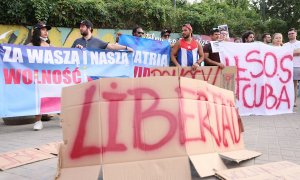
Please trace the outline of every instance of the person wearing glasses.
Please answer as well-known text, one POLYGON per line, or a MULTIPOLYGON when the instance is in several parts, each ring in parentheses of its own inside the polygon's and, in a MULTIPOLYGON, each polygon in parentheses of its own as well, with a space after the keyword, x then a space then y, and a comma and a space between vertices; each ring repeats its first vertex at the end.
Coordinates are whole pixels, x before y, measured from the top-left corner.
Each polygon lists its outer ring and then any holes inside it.
POLYGON ((97 38, 93 37, 92 33, 93 31, 93 24, 88 20, 84 20, 80 22, 80 32, 82 36, 81 38, 76 39, 71 47, 72 48, 78 48, 83 49, 81 48, 100 49, 121 50, 124 50, 133 51, 133 49, 129 47, 117 44, 109 43, 103 41, 97 38))
POLYGON ((293 49, 294 50, 293 57, 293 71, 294 95, 295 95, 294 102, 294 107, 297 107, 296 99, 297 101, 298 82, 300 79, 300 41, 297 40, 297 30, 294 28, 290 28, 288 32, 288 36, 289 42, 285 43, 284 46, 287 46, 293 49))
POLYGON ((170 30, 166 29, 165 29, 161 31, 161 39, 164 40, 169 40, 171 32, 170 30))
POLYGON ((200 65, 204 59, 204 55, 202 47, 199 42, 192 38, 192 34, 193 30, 191 25, 189 24, 184 24, 182 27, 182 38, 178 41, 176 43, 172 49, 171 56, 171 61, 178 67, 184 67, 191 66, 192 70, 196 70, 200 65))
POLYGON ((133 28, 132 33, 133 36, 139 37, 143 37, 144 33, 143 29, 139 26, 135 26, 137 27, 133 28))
POLYGON ((212 44, 211 43, 215 42, 220 40, 220 30, 218 28, 214 28, 210 30, 210 37, 212 42, 209 43, 205 45, 203 49, 204 53, 204 60, 205 66, 218 66, 222 69, 226 66, 220 62, 219 52, 213 52, 212 44))

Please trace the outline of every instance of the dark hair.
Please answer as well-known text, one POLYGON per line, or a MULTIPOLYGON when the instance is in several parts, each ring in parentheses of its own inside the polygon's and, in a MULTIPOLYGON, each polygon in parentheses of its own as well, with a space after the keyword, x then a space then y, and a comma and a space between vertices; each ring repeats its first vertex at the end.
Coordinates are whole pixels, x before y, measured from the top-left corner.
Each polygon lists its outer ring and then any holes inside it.
POLYGON ((264 38, 268 35, 272 35, 269 33, 264 33, 262 36, 262 40, 264 40, 264 38))
POLYGON ((293 31, 297 32, 297 29, 293 28, 291 28, 287 31, 293 31))
POLYGON ((135 26, 137 27, 134 27, 132 31, 132 35, 134 35, 137 31, 137 29, 141 28, 141 29, 143 28, 139 26, 135 26))
POLYGON ((254 35, 255 33, 252 31, 246 31, 242 36, 242 42, 245 43, 247 38, 252 34, 254 35))
POLYGON ((217 32, 219 32, 221 31, 217 28, 213 28, 209 31, 209 35, 212 35, 217 32))
MULTIPOLYGON (((42 41, 40 37, 41 36, 41 32, 40 29, 34 29, 33 32, 31 42, 33 45, 34 46, 39 46, 41 45, 41 41, 42 41)), ((48 37, 48 40, 46 41, 49 45, 50 43, 50 41, 48 37)))

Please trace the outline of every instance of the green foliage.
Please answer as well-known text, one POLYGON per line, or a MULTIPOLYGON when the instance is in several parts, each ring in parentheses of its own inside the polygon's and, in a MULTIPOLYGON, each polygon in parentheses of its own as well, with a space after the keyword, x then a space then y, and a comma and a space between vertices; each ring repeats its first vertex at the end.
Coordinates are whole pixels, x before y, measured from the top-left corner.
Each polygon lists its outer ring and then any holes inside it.
POLYGON ((146 30, 160 30, 163 28, 169 28, 174 32, 181 32, 181 24, 190 23, 193 27, 194 33, 201 34, 207 34, 211 28, 226 23, 229 27, 230 35, 234 37, 239 36, 246 30, 253 30, 257 35, 267 32, 282 32, 293 25, 298 29, 299 23, 300 11, 296 11, 300 6, 298 1, 292 0, 285 0, 281 1, 271 0, 252 0, 252 4, 247 0, 227 0, 223 1, 217 0, 202 0, 201 3, 190 4, 185 0, 176 0, 176 10, 174 7, 173 0, 77 0, 1 0, 0 5, 2 11, 0 11, 0 24, 17 24, 32 25, 39 21, 45 21, 52 26, 65 27, 76 27, 76 24, 83 19, 89 19, 97 28, 131 29, 138 24, 146 30), (289 3, 292 6, 284 6, 289 3))

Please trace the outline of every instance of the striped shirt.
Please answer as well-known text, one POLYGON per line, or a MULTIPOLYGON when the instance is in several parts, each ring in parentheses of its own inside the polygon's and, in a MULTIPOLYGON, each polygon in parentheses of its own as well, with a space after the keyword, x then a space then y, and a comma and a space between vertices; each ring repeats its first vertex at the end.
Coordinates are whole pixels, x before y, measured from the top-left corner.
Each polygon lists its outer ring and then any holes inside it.
POLYGON ((177 56, 178 62, 182 67, 191 66, 196 62, 197 62, 198 58, 198 44, 196 40, 192 39, 191 43, 190 44, 183 39, 181 39, 180 42, 180 48, 178 52, 178 58, 177 56))

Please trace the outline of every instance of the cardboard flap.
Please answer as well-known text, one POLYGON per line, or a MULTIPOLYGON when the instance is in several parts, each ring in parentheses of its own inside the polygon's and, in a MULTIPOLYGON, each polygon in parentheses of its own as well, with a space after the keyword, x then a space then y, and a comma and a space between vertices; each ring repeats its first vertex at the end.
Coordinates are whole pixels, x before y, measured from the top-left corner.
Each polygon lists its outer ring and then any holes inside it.
POLYGON ((235 151, 225 152, 219 153, 220 157, 231 161, 234 161, 238 163, 242 161, 257 157, 258 156, 262 155, 262 153, 254 151, 244 149, 243 150, 239 150, 235 151))
POLYGON ((148 179, 171 180, 191 180, 191 176, 190 171, 188 157, 175 157, 173 158, 160 159, 154 160, 140 161, 124 163, 107 164, 103 165, 103 180, 118 180, 120 179, 125 180, 137 180, 148 179))
POLYGON ((6 153, 0 154, 0 170, 4 170, 12 168, 34 162, 52 158, 57 157, 55 156, 33 148, 26 148, 28 149, 23 149, 6 153))
POLYGON ((296 164, 286 161, 283 161, 279 162, 269 163, 262 165, 255 165, 246 167, 230 169, 228 170, 220 171, 216 172, 216 176, 217 176, 222 179, 229 180, 233 179, 246 180, 260 180, 273 179, 277 179, 292 180, 299 179, 300 175, 300 166, 296 164))
POLYGON ((206 177, 215 175, 216 171, 219 171, 227 169, 227 168, 222 160, 217 153, 211 153, 209 154, 195 155, 189 156, 190 159, 195 168, 198 173, 200 177, 206 177))
POLYGON ((45 145, 38 147, 37 149, 46 153, 52 154, 54 155, 58 155, 59 149, 60 144, 62 144, 62 142, 52 142, 54 143, 49 143, 45 145))
POLYGON ((80 167, 66 168, 60 169, 60 173, 57 175, 56 179, 59 180, 80 180, 85 179, 90 180, 94 180, 98 179, 99 175, 101 171, 101 167, 100 165, 97 165, 93 166, 84 166, 80 167))

